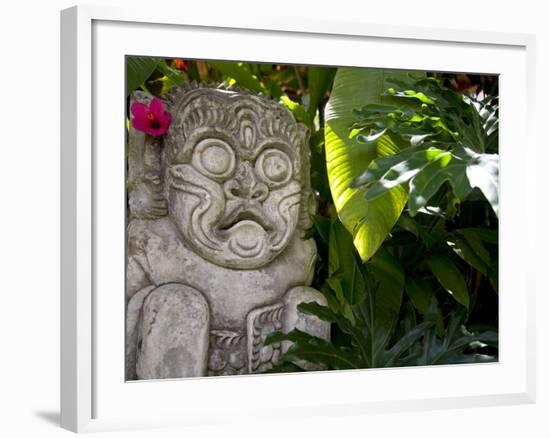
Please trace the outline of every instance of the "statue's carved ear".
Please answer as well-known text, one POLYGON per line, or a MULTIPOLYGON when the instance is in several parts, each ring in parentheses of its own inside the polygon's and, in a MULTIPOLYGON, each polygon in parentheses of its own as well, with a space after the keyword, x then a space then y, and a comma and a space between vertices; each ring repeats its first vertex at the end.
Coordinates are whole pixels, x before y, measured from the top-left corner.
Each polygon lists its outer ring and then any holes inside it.
POLYGON ((309 128, 305 125, 301 123, 297 123, 297 133, 298 139, 301 145, 307 150, 309 150, 309 146, 308 144, 309 140, 310 132, 309 128))
MULTIPOLYGON (((130 218, 153 219, 167 215, 167 203, 163 193, 163 179, 161 161, 162 140, 148 135, 133 128, 131 120, 133 116, 129 111, 130 122, 127 149, 128 165, 127 186, 130 218)), ((150 94, 140 91, 134 91, 130 98, 130 109, 134 102, 149 104, 152 98, 150 94)))
POLYGON ((297 127, 297 135, 301 154, 302 190, 299 223, 300 228, 305 231, 313 226, 313 217, 316 211, 316 202, 313 190, 312 191, 310 176, 310 151, 309 144, 310 130, 304 125, 298 122, 297 127))

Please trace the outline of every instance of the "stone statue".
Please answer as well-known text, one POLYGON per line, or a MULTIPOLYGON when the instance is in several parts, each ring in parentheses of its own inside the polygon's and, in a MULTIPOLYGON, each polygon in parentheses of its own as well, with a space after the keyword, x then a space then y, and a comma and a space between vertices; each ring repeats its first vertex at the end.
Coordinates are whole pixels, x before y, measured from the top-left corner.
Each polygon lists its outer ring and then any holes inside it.
MULTIPOLYGON (((324 297, 311 287, 316 251, 314 240, 304 238, 304 231, 310 227, 314 201, 309 179, 308 129, 295 121, 291 112, 273 100, 246 92, 225 90, 194 85, 173 88, 163 99, 172 116, 172 123, 163 139, 148 136, 131 128, 129 138, 128 174, 127 285, 126 370, 127 380, 188 377, 255 373, 270 369, 290 344, 264 346, 265 337, 275 330, 287 332, 295 328, 329 340, 330 325, 313 316, 300 313, 296 307, 301 302, 325 303, 324 297)), ((131 99, 147 103, 152 97, 137 91, 131 99)))

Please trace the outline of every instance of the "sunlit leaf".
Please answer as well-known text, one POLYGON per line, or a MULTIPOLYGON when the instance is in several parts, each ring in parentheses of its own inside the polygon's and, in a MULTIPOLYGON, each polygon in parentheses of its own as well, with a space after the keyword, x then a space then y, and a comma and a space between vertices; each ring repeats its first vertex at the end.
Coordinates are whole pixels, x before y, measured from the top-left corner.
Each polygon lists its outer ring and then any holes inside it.
POLYGON ((385 94, 394 96, 399 97, 415 99, 425 104, 435 104, 434 99, 429 97, 425 94, 423 92, 412 90, 395 91, 394 89, 389 89, 385 94))
POLYGON ((479 188, 493 209, 498 218, 499 212, 499 162, 498 155, 494 154, 479 154, 474 157, 467 167, 466 172, 471 186, 479 188))
POLYGON ((350 127, 356 120, 353 110, 374 103, 383 104, 385 98, 380 95, 388 88, 387 75, 397 76, 407 79, 406 73, 360 68, 339 68, 336 74, 330 99, 325 108, 325 146, 328 176, 333 199, 340 219, 353 236, 354 244, 363 260, 367 260, 375 253, 394 225, 402 211, 406 201, 406 191, 399 185, 378 198, 370 202, 364 198, 365 188, 350 188, 350 182, 364 172, 372 160, 380 156, 398 153, 400 149, 393 139, 388 135, 383 135, 370 145, 361 144, 356 138, 349 139, 350 127))
POLYGON ((408 205, 410 214, 414 216, 421 208, 426 206, 428 202, 435 194, 445 182, 449 182, 453 188, 457 196, 462 199, 466 197, 472 190, 465 172, 466 166, 464 162, 453 157, 450 161, 445 161, 441 160, 432 162, 423 168, 422 172, 418 173, 409 183, 409 198, 408 205))
POLYGON ((364 175, 366 182, 374 182, 369 187, 366 194, 366 199, 371 200, 375 199, 394 187, 409 181, 431 163, 437 161, 441 161, 441 166, 445 166, 450 161, 451 157, 450 152, 441 150, 436 148, 431 148, 415 152, 411 147, 411 152, 410 157, 398 162, 387 170, 378 178, 365 174, 364 175))
POLYGON ((286 95, 282 95, 279 100, 281 104, 288 108, 293 114, 297 121, 305 124, 310 126, 311 122, 310 117, 306 110, 304 106, 294 101, 287 96, 286 95))
POLYGON ((181 72, 167 64, 165 60, 159 62, 157 66, 160 72, 162 72, 170 81, 174 85, 179 85, 184 82, 184 78, 181 73, 181 72))
POLYGON ((220 72, 227 76, 234 79, 238 85, 242 87, 258 93, 262 93, 269 96, 269 92, 257 76, 253 74, 247 64, 234 62, 210 61, 209 65, 220 72))

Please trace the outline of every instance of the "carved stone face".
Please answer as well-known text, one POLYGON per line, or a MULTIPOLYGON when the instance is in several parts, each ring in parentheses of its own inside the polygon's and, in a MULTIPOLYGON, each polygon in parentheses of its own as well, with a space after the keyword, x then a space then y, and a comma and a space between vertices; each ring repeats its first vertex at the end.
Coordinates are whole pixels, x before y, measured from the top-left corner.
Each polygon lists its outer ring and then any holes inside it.
POLYGON ((258 268, 268 263, 284 250, 295 232, 298 224, 305 176, 303 158, 307 135, 306 129, 296 123, 289 111, 274 102, 262 97, 213 89, 198 89, 186 93, 174 102, 172 113, 174 119, 167 136, 166 187, 170 217, 181 232, 184 239, 202 257, 218 265, 238 269, 258 268))

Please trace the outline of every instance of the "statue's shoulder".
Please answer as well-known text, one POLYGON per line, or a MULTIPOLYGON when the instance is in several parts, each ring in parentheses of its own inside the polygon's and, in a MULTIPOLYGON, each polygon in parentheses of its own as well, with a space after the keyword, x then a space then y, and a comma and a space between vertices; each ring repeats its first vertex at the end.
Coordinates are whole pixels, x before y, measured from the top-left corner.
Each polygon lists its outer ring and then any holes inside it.
POLYGON ((296 246, 306 259, 316 258, 317 253, 317 247, 314 238, 304 238, 300 236, 296 235, 294 238, 295 244, 296 246))
POLYGON ((300 267, 309 275, 313 268, 317 257, 317 249, 315 241, 313 238, 309 238, 305 239, 296 233, 290 243, 289 247, 279 257, 278 263, 295 267, 300 267))

